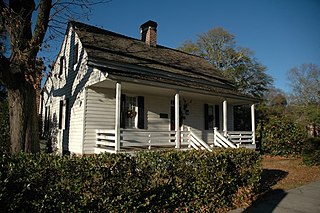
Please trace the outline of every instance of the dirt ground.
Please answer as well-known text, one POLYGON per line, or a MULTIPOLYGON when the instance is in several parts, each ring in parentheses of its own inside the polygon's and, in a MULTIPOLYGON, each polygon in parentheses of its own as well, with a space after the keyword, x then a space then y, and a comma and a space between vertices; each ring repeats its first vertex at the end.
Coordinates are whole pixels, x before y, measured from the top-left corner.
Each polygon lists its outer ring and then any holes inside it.
POLYGON ((268 188, 273 190, 278 189, 286 190, 298 187, 311 182, 320 181, 320 166, 308 166, 304 165, 301 158, 297 158, 289 157, 290 158, 278 157, 264 156, 262 163, 263 170, 261 182, 262 186, 267 190, 268 188))

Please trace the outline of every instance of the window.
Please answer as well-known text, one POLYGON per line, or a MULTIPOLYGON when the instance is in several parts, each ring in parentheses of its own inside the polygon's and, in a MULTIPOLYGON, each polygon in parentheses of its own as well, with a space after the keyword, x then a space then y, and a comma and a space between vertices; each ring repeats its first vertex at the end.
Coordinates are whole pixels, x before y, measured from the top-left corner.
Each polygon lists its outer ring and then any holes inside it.
POLYGON ((205 104, 204 107, 205 111, 204 115, 206 116, 204 117, 205 123, 205 130, 212 130, 213 128, 214 114, 213 109, 213 105, 211 105, 205 104))
POLYGON ((121 100, 121 113, 120 120, 121 120, 120 124, 121 128, 135 128, 144 129, 144 97, 140 96, 137 97, 133 96, 127 96, 123 94, 122 93, 121 100))
POLYGON ((65 59, 63 55, 61 58, 60 56, 60 64, 59 77, 63 74, 64 64, 64 59, 65 59))
POLYGON ((220 126, 220 110, 219 105, 215 105, 215 128, 216 126, 219 130, 220 126))
POLYGON ((75 65, 78 61, 78 46, 79 46, 77 42, 74 46, 73 57, 73 65, 75 65))
POLYGON ((46 106, 45 109, 45 114, 44 129, 45 133, 49 133, 48 132, 50 128, 50 106, 46 106))
POLYGON ((213 105, 205 104, 204 107, 204 116, 205 126, 205 130, 211 130, 215 127, 218 127, 218 129, 220 125, 219 114, 219 105, 213 105))
POLYGON ((136 128, 137 126, 137 115, 136 117, 138 110, 136 97, 126 97, 126 105, 127 115, 125 121, 125 127, 128 128, 136 128))
POLYGON ((69 110, 69 98, 65 99, 67 100, 60 100, 59 109, 59 129, 64 129, 68 128, 69 110))

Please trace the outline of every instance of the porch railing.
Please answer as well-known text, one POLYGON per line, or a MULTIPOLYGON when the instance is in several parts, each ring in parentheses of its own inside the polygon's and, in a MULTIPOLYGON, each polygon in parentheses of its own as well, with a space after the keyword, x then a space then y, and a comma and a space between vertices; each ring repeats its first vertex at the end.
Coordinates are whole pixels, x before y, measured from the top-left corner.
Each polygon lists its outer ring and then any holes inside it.
MULTIPOLYGON (((135 130, 120 130, 120 148, 137 147, 150 149, 153 147, 158 148, 165 147, 169 147, 176 148, 176 131, 158 131, 134 129, 135 130)), ((256 148, 253 140, 253 132, 247 131, 229 131, 225 133, 220 133, 216 127, 214 130, 214 146, 222 147, 227 148, 239 148, 239 147, 256 148)), ((212 152, 212 147, 211 147, 194 133, 190 128, 188 128, 180 131, 181 145, 187 145, 189 148, 193 148, 197 150, 202 150, 206 149, 212 152)), ((98 129, 96 132, 96 144, 98 148, 108 148, 112 150, 116 151, 116 134, 115 130, 98 129)))
POLYGON ((214 128, 214 145, 218 147, 231 148, 237 148, 237 146, 226 137, 224 135, 219 132, 217 128, 214 128))
POLYGON ((214 132, 214 144, 215 146, 229 148, 227 147, 235 148, 244 147, 248 148, 252 148, 254 149, 256 147, 254 139, 254 133, 251 131, 229 131, 224 133, 220 133, 215 127, 214 132))
POLYGON ((194 133, 192 132, 190 128, 188 128, 188 129, 190 133, 190 137, 189 148, 191 147, 197 150, 205 150, 205 149, 211 152, 212 150, 210 146, 200 138, 194 133))
POLYGON ((253 132, 251 131, 229 131, 227 132, 227 136, 233 143, 237 144, 237 146, 248 144, 253 144, 253 132))
MULTIPOLYGON (((153 147, 169 146, 175 147, 176 143, 176 131, 161 131, 139 130, 120 130, 120 148, 131 147, 147 147, 149 150, 153 147)), ((99 146, 104 146, 109 147, 115 149, 116 145, 116 134, 115 130, 111 130, 98 129, 96 132, 96 144, 99 146)), ((181 131, 181 144, 188 145, 190 140, 190 131, 181 131)))

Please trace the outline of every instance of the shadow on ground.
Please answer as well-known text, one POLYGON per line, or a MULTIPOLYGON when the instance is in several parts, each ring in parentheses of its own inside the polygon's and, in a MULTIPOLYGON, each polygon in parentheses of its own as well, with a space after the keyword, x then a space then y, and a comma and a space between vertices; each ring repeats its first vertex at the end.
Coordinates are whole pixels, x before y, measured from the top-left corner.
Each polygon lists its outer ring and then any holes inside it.
POLYGON ((261 188, 260 189, 261 194, 257 199, 257 200, 252 203, 252 205, 245 209, 243 212, 247 213, 256 212, 268 213, 273 212, 273 211, 276 207, 287 194, 284 190, 280 189, 272 189, 272 185, 273 187, 278 182, 283 179, 288 175, 288 172, 280 170, 270 169, 263 169, 260 184, 261 188))
POLYGON ((288 172, 282 170, 272 169, 263 169, 261 176, 260 185, 260 191, 263 194, 272 190, 272 186, 276 185, 278 182, 285 178, 288 174, 288 172))

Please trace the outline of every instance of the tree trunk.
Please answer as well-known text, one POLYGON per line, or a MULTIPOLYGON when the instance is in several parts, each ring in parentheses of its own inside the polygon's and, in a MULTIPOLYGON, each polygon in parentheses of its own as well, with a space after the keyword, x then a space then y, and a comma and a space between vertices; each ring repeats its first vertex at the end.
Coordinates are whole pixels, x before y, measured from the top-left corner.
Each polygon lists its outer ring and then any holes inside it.
POLYGON ((12 89, 8 89, 9 110, 10 116, 10 125, 11 147, 11 153, 26 152, 36 153, 40 151, 39 137, 38 126, 38 117, 36 107, 36 92, 32 85, 24 81, 22 81, 18 88, 12 89))

